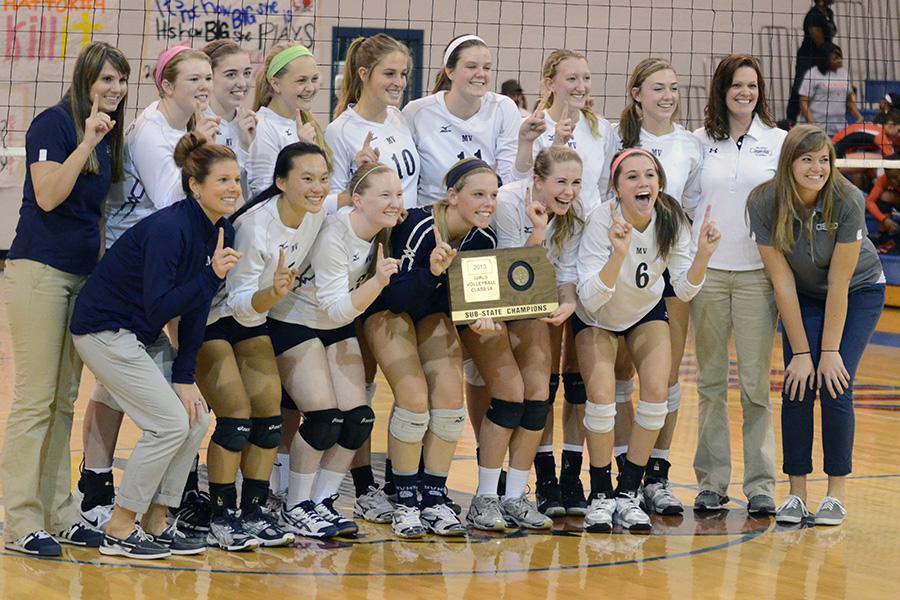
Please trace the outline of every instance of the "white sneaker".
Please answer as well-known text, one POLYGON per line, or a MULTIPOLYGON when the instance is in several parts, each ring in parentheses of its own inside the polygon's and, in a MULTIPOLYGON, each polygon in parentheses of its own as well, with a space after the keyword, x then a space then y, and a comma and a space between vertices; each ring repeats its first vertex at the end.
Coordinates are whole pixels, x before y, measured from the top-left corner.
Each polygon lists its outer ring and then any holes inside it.
POLYGON ((588 507, 583 520, 583 524, 584 530, 593 533, 599 533, 608 532, 612 530, 614 515, 618 504, 614 498, 598 497, 592 500, 588 507))
POLYGON ((356 499, 353 513, 355 517, 360 518, 372 523, 391 523, 392 521, 395 508, 386 495, 383 490, 383 486, 370 486, 367 492, 356 499))
POLYGON ((408 539, 422 538, 426 532, 422 524, 419 508, 402 505, 398 505, 393 512, 392 525, 392 529, 395 535, 401 538, 408 539))
POLYGON ((503 514, 501 510, 499 497, 495 495, 484 494, 473 496, 466 518, 468 524, 478 529, 505 531, 507 527, 503 514))
POLYGON ((673 515, 682 514, 684 510, 682 502, 672 494, 667 481, 644 484, 642 493, 643 499, 643 505, 646 511, 664 515, 673 515))
POLYGON ((447 504, 440 504, 422 509, 420 515, 421 521, 427 530, 435 534, 448 537, 465 535, 466 531, 466 527, 460 520, 457 514, 447 504))
POLYGON ((636 493, 626 493, 622 496, 615 497, 616 505, 616 510, 614 514, 614 522, 629 531, 649 531, 651 528, 651 522, 649 516, 641 509, 636 493))
POLYGON ((114 504, 108 505, 99 505, 87 511, 80 510, 80 515, 83 521, 94 528, 105 532, 106 526, 110 519, 114 508, 114 504))
POLYGON ((316 506, 312 501, 306 500, 289 509, 284 505, 279 515, 280 523, 285 530, 296 535, 314 538, 329 538, 335 536, 338 531, 336 527, 317 513, 316 506))

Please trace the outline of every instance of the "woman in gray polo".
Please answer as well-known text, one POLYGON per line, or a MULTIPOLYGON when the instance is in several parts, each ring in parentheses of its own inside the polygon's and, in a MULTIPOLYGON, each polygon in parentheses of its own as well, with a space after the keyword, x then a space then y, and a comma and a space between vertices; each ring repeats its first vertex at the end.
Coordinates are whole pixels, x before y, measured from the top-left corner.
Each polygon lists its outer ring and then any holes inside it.
POLYGON ((818 388, 821 405, 824 470, 828 477, 828 490, 815 515, 816 525, 840 525, 845 517, 845 480, 851 469, 854 423, 852 391, 856 369, 880 316, 885 297, 885 279, 876 250, 866 235, 863 195, 834 168, 835 150, 828 136, 819 127, 804 125, 795 127, 785 138, 775 177, 752 191, 748 204, 751 235, 756 242, 772 285, 783 326, 784 381, 782 400, 783 469, 790 479, 790 494, 775 512, 778 523, 802 523, 810 516, 806 504, 806 477, 812 471, 813 405, 818 388))

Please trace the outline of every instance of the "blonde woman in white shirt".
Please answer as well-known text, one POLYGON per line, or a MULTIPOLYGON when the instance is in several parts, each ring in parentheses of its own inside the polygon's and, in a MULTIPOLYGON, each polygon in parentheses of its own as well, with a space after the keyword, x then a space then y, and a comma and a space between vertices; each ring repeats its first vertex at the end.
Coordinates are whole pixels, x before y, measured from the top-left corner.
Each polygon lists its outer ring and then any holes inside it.
MULTIPOLYGON (((774 515, 774 443, 769 376, 777 313, 772 285, 766 276, 759 252, 750 235, 745 208, 751 190, 774 176, 786 132, 775 128, 765 98, 765 83, 757 60, 749 55, 729 55, 718 64, 712 80, 704 127, 694 132, 704 147, 704 159, 700 175, 700 197, 694 213, 700 216, 709 206, 724 241, 710 260, 706 284, 690 305, 698 364, 699 426, 694 468, 700 491, 693 504, 696 511, 724 510, 731 476, 730 441, 727 408, 730 336, 734 333, 743 420, 744 493, 748 500, 748 512, 758 515, 774 515)), ((700 219, 695 219, 693 229, 694 247, 700 234, 700 219)), ((694 207, 685 206, 690 215, 694 207)))

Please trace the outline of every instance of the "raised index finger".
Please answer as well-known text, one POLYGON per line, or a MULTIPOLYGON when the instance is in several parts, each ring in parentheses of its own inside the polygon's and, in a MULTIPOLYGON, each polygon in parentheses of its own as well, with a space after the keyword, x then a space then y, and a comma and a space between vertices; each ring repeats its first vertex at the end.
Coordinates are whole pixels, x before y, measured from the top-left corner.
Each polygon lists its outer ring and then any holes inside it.
POLYGON ((711 205, 707 205, 704 215, 703 224, 705 224, 709 222, 711 215, 711 205))
POLYGON ((90 115, 92 117, 97 116, 99 109, 99 94, 95 94, 93 97, 93 101, 91 110, 90 115))
POLYGON ((222 251, 224 247, 224 228, 219 227, 218 232, 218 238, 216 247, 216 251, 222 251))
POLYGON ((379 242, 377 249, 377 261, 380 263, 384 261, 383 246, 383 244, 379 242))
POLYGON ((368 131, 365 139, 363 145, 363 149, 366 150, 370 148, 370 145, 373 138, 373 134, 371 130, 369 131, 368 131))
POLYGON ((277 266, 277 270, 281 270, 284 268, 285 264, 285 253, 284 248, 279 248, 279 258, 277 266))
POLYGON ((443 244, 443 240, 438 227, 433 223, 433 232, 435 239, 435 248, 439 247, 443 244))

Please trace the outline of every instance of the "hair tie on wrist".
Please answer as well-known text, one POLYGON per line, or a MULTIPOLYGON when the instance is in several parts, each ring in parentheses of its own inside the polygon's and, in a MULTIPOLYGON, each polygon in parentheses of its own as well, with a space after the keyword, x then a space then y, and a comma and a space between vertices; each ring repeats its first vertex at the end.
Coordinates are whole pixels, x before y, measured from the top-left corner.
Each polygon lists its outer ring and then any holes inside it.
POLYGON ((804 355, 809 355, 810 353, 810 351, 807 351, 803 352, 797 352, 793 353, 793 356, 804 355))

